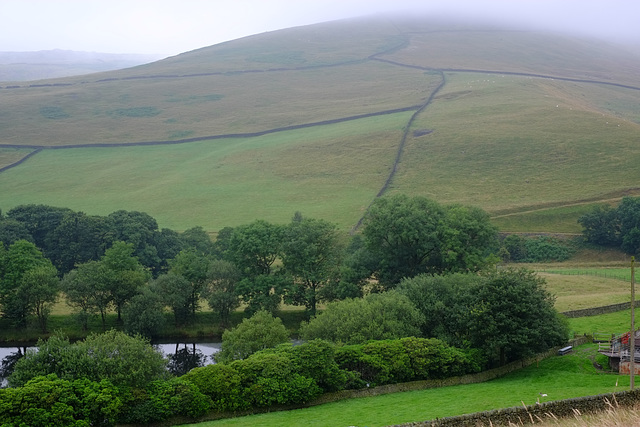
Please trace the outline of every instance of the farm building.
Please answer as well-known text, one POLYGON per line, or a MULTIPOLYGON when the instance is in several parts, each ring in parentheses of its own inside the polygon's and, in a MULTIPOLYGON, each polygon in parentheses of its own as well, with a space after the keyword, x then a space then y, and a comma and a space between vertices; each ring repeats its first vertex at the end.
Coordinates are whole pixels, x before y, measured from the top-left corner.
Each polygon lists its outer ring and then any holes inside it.
MULTIPOLYGON (((609 358, 609 365, 613 371, 617 371, 621 374, 630 374, 629 364, 630 366, 630 334, 628 331, 627 333, 613 336, 608 342, 600 342, 599 347, 599 352, 609 358)), ((636 330, 634 333, 634 345, 635 349, 634 353, 635 369, 635 374, 640 374, 640 330, 636 330)))

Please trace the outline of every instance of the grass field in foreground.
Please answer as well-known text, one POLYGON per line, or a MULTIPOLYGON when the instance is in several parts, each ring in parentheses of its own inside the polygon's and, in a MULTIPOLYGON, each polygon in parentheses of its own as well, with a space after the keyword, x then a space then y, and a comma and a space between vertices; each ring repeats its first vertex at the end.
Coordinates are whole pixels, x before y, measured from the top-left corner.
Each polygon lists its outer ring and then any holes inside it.
POLYGON ((304 409, 258 415, 200 423, 198 427, 237 426, 266 426, 301 425, 316 427, 325 426, 381 426, 420 421, 487 410, 533 404, 538 400, 547 401, 618 391, 628 388, 629 381, 628 377, 596 371, 592 364, 592 358, 596 356, 596 347, 592 345, 578 346, 573 354, 561 357, 551 357, 529 367, 489 382, 391 394, 373 397, 346 400, 304 409), (539 393, 545 393, 548 397, 541 397, 539 393))

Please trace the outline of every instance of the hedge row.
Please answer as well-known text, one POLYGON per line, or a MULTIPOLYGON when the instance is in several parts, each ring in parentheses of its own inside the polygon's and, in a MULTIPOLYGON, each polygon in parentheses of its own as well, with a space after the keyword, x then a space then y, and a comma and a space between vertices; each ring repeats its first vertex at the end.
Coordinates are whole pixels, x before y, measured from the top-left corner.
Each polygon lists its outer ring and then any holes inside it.
POLYGON ((446 378, 479 371, 483 363, 475 352, 467 352, 451 347, 436 339, 405 338, 397 340, 375 341, 365 344, 340 347, 322 340, 316 340, 296 346, 284 344, 274 349, 260 351, 244 359, 225 364, 217 364, 194 369, 182 377, 151 382, 144 388, 116 387, 107 381, 96 382, 85 379, 72 381, 60 379, 54 374, 34 378, 21 387, 0 390, 0 426, 28 426, 68 425, 75 426, 158 423, 171 418, 197 419, 208 413, 209 418, 216 414, 260 411, 268 408, 304 405, 325 393, 351 389, 358 389, 410 381, 446 378))
POLYGON ((194 369, 181 378, 194 384, 213 402, 212 410, 220 412, 235 412, 277 405, 297 405, 307 403, 324 393, 350 389, 359 389, 387 384, 419 380, 445 378, 479 371, 483 361, 479 360, 477 352, 467 352, 451 347, 436 339, 411 338, 394 340, 374 341, 366 344, 339 347, 322 340, 316 340, 297 346, 286 344, 256 353, 245 359, 226 364, 217 364, 194 369))
POLYGON ((144 389, 118 388, 105 380, 97 382, 84 379, 71 381, 60 379, 54 374, 34 378, 21 387, 0 389, 0 425, 8 427, 15 426, 45 427, 57 425, 82 427, 89 426, 111 426, 117 423, 148 423, 160 421, 177 416, 195 418, 203 415, 211 408, 210 399, 201 393, 194 385, 179 378, 163 381, 153 381, 144 389))

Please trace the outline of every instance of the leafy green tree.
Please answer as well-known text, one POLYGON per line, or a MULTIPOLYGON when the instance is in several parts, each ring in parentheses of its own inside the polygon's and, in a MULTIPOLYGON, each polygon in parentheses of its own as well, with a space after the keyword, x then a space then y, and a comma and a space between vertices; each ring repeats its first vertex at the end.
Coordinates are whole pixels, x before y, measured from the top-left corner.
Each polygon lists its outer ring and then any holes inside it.
POLYGON ((317 303, 330 299, 330 294, 323 293, 324 288, 331 288, 332 284, 339 282, 340 275, 341 257, 343 249, 335 225, 323 220, 302 218, 291 222, 285 231, 282 247, 282 261, 285 273, 293 279, 285 295, 285 301, 295 305, 304 305, 311 316, 315 316, 317 303))
POLYGON ((223 259, 233 261, 229 252, 230 243, 231 239, 234 229, 233 227, 224 227, 223 229, 219 230, 213 243, 213 256, 218 259, 223 259))
POLYGON ((238 289, 239 294, 247 305, 247 312, 255 312, 262 309, 272 312, 276 310, 280 303, 282 292, 281 279, 274 276, 276 272, 273 267, 280 255, 284 233, 284 226, 276 225, 258 219, 252 223, 234 228, 226 243, 225 259, 233 262, 240 271, 243 278, 239 284, 238 289))
POLYGON ((155 233, 154 243, 160 263, 158 268, 154 272, 154 276, 156 277, 160 274, 168 272, 168 261, 174 258, 179 252, 187 247, 181 236, 181 234, 173 230, 167 228, 163 228, 159 232, 155 233))
POLYGON ((118 386, 143 388, 152 380, 167 378, 166 362, 161 353, 155 350, 146 339, 136 336, 132 336, 113 330, 99 334, 91 334, 85 340, 71 344, 66 336, 57 334, 45 341, 39 340, 36 350, 28 350, 25 356, 17 362, 13 373, 9 378, 10 387, 21 387, 31 379, 38 376, 53 374, 64 380, 87 379, 91 381, 107 380, 118 386))
POLYGON ((568 328, 566 322, 562 320, 554 307, 554 298, 546 289, 544 280, 531 271, 509 269, 491 273, 481 279, 479 285, 475 288, 473 301, 468 310, 467 324, 468 330, 468 338, 472 346, 483 350, 489 359, 502 365, 508 362, 532 355, 566 343, 568 336, 568 328))
POLYGON ((103 255, 106 248, 110 243, 110 233, 104 217, 87 215, 82 212, 68 212, 63 217, 59 225, 46 237, 47 255, 62 273, 67 273, 81 263, 99 259, 103 255))
POLYGON ((148 287, 144 287, 138 294, 129 299, 123 307, 124 321, 124 328, 127 333, 132 334, 137 334, 151 339, 157 336, 165 325, 164 306, 161 298, 148 287))
POLYGON ((153 293, 158 296, 163 305, 170 307, 174 315, 175 326, 184 325, 189 320, 191 298, 192 296, 191 286, 188 280, 179 274, 169 273, 160 275, 150 283, 150 288, 153 293))
POLYGON ((188 281, 190 290, 189 305, 192 318, 195 318, 195 314, 199 307, 200 296, 207 282, 208 278, 210 259, 207 255, 201 253, 194 249, 188 249, 180 251, 177 256, 169 261, 170 269, 170 273, 180 275, 188 281))
POLYGON ((0 242, 4 244, 6 250, 9 246, 19 240, 24 240, 32 242, 34 241, 26 226, 22 223, 16 220, 2 217, 0 212, 0 242))
POLYGON ((211 256, 215 254, 214 245, 208 233, 200 226, 196 226, 186 230, 180 234, 180 239, 185 247, 192 248, 201 253, 211 256))
POLYGON ((113 298, 108 285, 114 281, 114 273, 103 263, 99 261, 90 261, 80 265, 75 269, 65 275, 62 282, 62 288, 66 296, 67 304, 73 308, 75 315, 80 322, 84 330, 88 330, 88 321, 91 316, 100 313, 103 329, 106 329, 106 314, 112 304, 113 298))
POLYGON ((491 255, 492 250, 497 251, 498 245, 497 234, 497 228, 491 224, 489 215, 480 208, 458 205, 450 205, 445 208, 445 219, 442 252, 442 264, 436 269, 440 272, 456 272, 479 271, 490 265, 494 264, 498 261, 497 257, 491 255))
MULTIPOLYGON (((57 273, 51 263, 34 244, 25 240, 20 240, 10 245, 7 251, 2 244, 0 250, 0 271, 2 275, 0 279, 0 307, 4 316, 12 321, 15 326, 20 327, 26 326, 30 314, 34 313, 37 309, 44 310, 51 301, 56 299, 53 294, 57 293, 57 283, 49 278, 52 273, 55 278, 57 273)), ((39 319, 44 319, 45 313, 41 311, 39 319)))
POLYGON ((280 318, 274 317, 269 313, 265 311, 259 311, 250 318, 244 319, 242 323, 233 329, 223 332, 221 351, 215 354, 215 360, 219 363, 224 363, 238 359, 245 359, 250 355, 260 350, 273 347, 289 340, 289 335, 280 318))
POLYGON ((324 311, 308 322, 301 324, 300 335, 305 340, 322 339, 336 343, 353 344, 361 343, 371 340, 393 339, 410 336, 419 336, 421 327, 424 322, 424 317, 407 297, 395 291, 389 291, 384 293, 370 294, 360 299, 348 299, 341 301, 329 303, 324 311))
POLYGON ((454 205, 446 208, 431 200, 421 197, 410 198, 404 195, 395 196, 376 199, 365 218, 363 234, 369 250, 378 258, 378 265, 376 275, 383 287, 388 288, 395 286, 402 278, 415 276, 422 273, 437 273, 461 271, 478 271, 493 260, 486 252, 488 247, 493 245, 497 236, 495 228, 490 225, 488 216, 479 209, 454 205))
POLYGON ((237 292, 246 304, 245 312, 251 314, 255 313, 262 310, 267 311, 272 314, 276 313, 280 305, 282 295, 286 280, 285 276, 275 275, 258 275, 250 278, 244 278, 237 284, 237 292))
POLYGON ((617 215, 620 222, 620 235, 622 240, 621 247, 626 253, 633 254, 640 254, 640 198, 624 197, 619 205, 617 209, 617 215))
POLYGON ((370 286, 370 280, 377 268, 377 260, 373 253, 368 249, 361 234, 355 234, 351 239, 345 250, 340 275, 340 282, 334 287, 328 289, 332 296, 332 299, 338 300, 348 298, 358 298, 363 296, 365 286, 370 286))
POLYGON ((425 321, 421 326, 421 336, 429 338, 436 338, 444 341, 451 345, 461 347, 469 344, 467 321, 466 317, 470 307, 474 301, 473 296, 480 279, 478 275, 457 273, 444 275, 430 275, 424 274, 405 279, 397 286, 396 290, 409 299, 424 317, 425 321))
POLYGON ((49 256, 49 248, 47 245, 47 238, 60 224, 66 214, 73 212, 71 209, 65 208, 54 207, 46 205, 27 204, 16 206, 7 212, 7 218, 15 220, 23 224, 29 232, 36 246, 49 256))
POLYGON ((621 225, 618 216, 617 210, 608 205, 598 205, 590 212, 583 215, 578 219, 578 223, 583 227, 583 234, 586 240, 591 243, 604 246, 619 246, 621 243, 621 225))
POLYGON ((105 253, 101 259, 101 263, 112 272, 111 279, 106 284, 111 295, 111 299, 116 309, 118 322, 122 322, 121 315, 122 308, 127 301, 137 294, 140 288, 146 283, 149 278, 148 273, 133 254, 133 245, 120 241, 116 241, 105 253))
POLYGON ((52 307, 57 300, 60 290, 60 282, 56 268, 52 264, 34 267, 26 271, 22 278, 22 282, 21 286, 24 290, 20 293, 29 303, 30 309, 36 316, 40 328, 43 333, 47 333, 47 321, 52 307))
POLYGON ((237 287, 241 277, 240 272, 233 263, 223 260, 213 260, 210 265, 208 275, 208 282, 204 294, 210 308, 220 316, 222 326, 227 327, 231 312, 240 306, 240 301, 237 292, 237 287))
POLYGON ((272 273, 272 268, 280 254, 284 231, 282 226, 272 224, 262 220, 257 220, 252 223, 234 228, 229 243, 228 253, 229 258, 241 271, 244 277, 254 277, 260 275, 268 275, 272 273))
POLYGON ((119 210, 108 215, 106 219, 109 225, 114 241, 122 241, 133 244, 134 249, 133 254, 137 257, 141 264, 150 269, 155 276, 162 270, 162 260, 160 259, 156 245, 156 240, 159 234, 157 221, 145 212, 119 210))

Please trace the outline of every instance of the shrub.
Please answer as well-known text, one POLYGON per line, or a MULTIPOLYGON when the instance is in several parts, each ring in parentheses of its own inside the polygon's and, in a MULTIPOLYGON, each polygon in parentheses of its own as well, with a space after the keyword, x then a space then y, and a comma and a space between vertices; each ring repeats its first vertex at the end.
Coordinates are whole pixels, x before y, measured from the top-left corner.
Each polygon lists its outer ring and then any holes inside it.
POLYGON ((154 381, 149 384, 144 393, 138 393, 131 403, 121 421, 128 423, 134 423, 145 424, 165 420, 173 416, 186 416, 194 418, 204 415, 211 407, 211 399, 200 392, 196 385, 181 378, 174 378, 167 381, 154 381))
POLYGON ((275 318, 269 313, 265 311, 259 311, 248 319, 244 319, 242 323, 232 330, 227 330, 223 333, 221 351, 215 354, 215 358, 216 362, 228 362, 238 359, 243 359, 256 352, 256 351, 272 347, 289 340, 289 335, 280 318, 275 318))
POLYGON ((424 317, 407 297, 395 291, 389 291, 381 294, 371 294, 361 299, 350 299, 328 304, 326 310, 308 322, 301 325, 300 334, 305 340, 322 339, 338 343, 352 344, 363 343, 370 340, 394 339, 403 337, 420 335, 420 328, 424 321, 424 317))
POLYGON ((38 350, 28 350, 25 356, 16 363, 13 374, 9 378, 10 385, 16 387, 24 384, 33 377, 53 373, 63 379, 70 380, 86 378, 95 382, 105 378, 118 386, 143 387, 151 381, 167 377, 166 362, 162 355, 151 346, 148 341, 140 337, 131 337, 121 332, 112 330, 101 334, 92 334, 83 341, 71 344, 67 338, 61 335, 55 335, 48 340, 38 342, 38 350))
POLYGON ((418 380, 438 379, 475 372, 479 371, 484 362, 479 356, 480 352, 476 351, 465 352, 436 339, 428 339, 410 337, 397 340, 374 341, 361 345, 344 346, 336 349, 336 360, 340 368, 356 373, 356 378, 360 379, 352 382, 353 388, 359 388, 368 385, 379 385, 418 380))
POLYGON ((228 365, 222 364, 216 364, 193 369, 181 378, 196 385, 202 393, 208 396, 211 400, 211 406, 213 410, 220 412, 241 410, 248 408, 248 402, 242 399, 241 378, 237 370, 228 365))
POLYGON ((85 379, 70 381, 57 378, 54 374, 34 378, 19 388, 0 389, 0 425, 5 426, 32 426, 31 427, 60 425, 69 426, 87 426, 94 425, 109 426, 114 425, 122 408, 122 402, 117 389, 108 381, 93 382, 85 379))
POLYGON ((277 404, 281 405, 306 402, 320 395, 323 391, 312 378, 305 377, 297 373, 290 357, 283 353, 258 352, 246 359, 232 362, 230 366, 238 371, 241 377, 241 385, 243 389, 243 398, 252 406, 264 407, 277 404))
POLYGON ((298 373, 306 377, 311 378, 321 387, 323 391, 332 391, 344 389, 347 379, 346 372, 340 369, 335 359, 335 346, 331 343, 318 339, 295 346, 288 344, 283 344, 272 350, 266 350, 266 352, 276 352, 286 354, 290 359, 294 370, 298 373))

